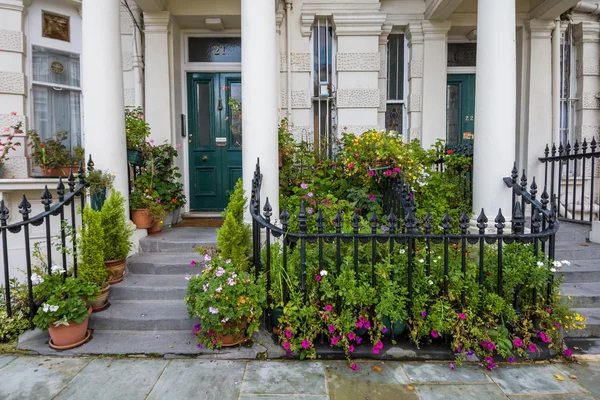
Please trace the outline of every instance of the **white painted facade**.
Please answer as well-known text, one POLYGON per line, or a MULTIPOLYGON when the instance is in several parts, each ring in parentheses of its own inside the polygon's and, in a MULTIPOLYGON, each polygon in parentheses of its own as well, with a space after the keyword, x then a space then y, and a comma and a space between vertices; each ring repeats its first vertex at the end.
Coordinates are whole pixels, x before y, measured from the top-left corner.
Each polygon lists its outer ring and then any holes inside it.
MULTIPOLYGON (((356 133, 375 128, 385 129, 387 105, 395 105, 404 138, 421 140, 425 147, 447 136, 448 76, 475 74, 476 85, 474 129, 475 143, 475 209, 509 208, 510 195, 500 180, 509 173, 514 161, 530 175, 543 176, 539 161, 544 145, 567 135, 571 140, 600 138, 600 23, 584 1, 568 22, 558 20, 562 13, 579 4, 579 0, 403 0, 127 0, 128 9, 118 0, 54 0, 0 0, 0 130, 22 120, 27 129, 36 129, 33 96, 33 46, 81 56, 82 136, 88 154, 92 153, 97 166, 117 172, 117 187, 124 191, 126 174, 122 107, 143 106, 155 141, 182 145, 178 161, 188 196, 190 192, 188 141, 183 135, 188 111, 187 72, 242 72, 244 118, 243 175, 248 191, 257 156, 266 175, 262 195, 268 197, 277 216, 277 121, 288 118, 296 138, 315 139, 315 111, 318 97, 314 90, 315 27, 322 23, 331 28, 331 97, 331 134, 338 135, 344 130, 356 133), (189 37, 242 38, 242 62, 189 62, 189 37), (574 78, 569 98, 564 105, 572 111, 561 131, 561 43, 567 35, 572 38, 574 78), (45 38, 42 34, 42 10, 70 18, 70 41, 45 38), (477 57, 474 65, 448 66, 448 47, 458 43, 477 43, 477 57), (388 44, 393 35, 403 35, 396 53, 395 98, 390 98, 388 44)), ((9 156, 0 185, 0 197, 8 203, 12 222, 19 218, 17 206, 23 192, 32 200, 34 214, 40 211, 39 191, 45 181, 32 178, 25 145, 9 156)))

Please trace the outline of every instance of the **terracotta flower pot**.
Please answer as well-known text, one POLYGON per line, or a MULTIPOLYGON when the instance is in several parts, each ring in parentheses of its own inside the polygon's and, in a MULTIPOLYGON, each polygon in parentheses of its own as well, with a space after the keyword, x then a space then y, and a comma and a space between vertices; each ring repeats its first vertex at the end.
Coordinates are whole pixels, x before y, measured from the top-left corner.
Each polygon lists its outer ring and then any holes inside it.
POLYGON ((64 166, 61 166, 53 168, 41 168, 41 176, 46 177, 65 177, 69 176, 72 168, 74 175, 79 170, 79 165, 68 165, 64 166))
MULTIPOLYGON (((48 330, 51 338, 51 342, 54 347, 65 349, 76 347, 83 343, 86 340, 89 317, 80 323, 69 323, 69 325, 61 325, 57 327, 51 324, 48 330)), ((92 309, 89 305, 88 308, 88 315, 91 313, 92 309)))
POLYGON ((246 331, 246 325, 247 324, 235 321, 230 321, 225 324, 224 327, 227 330, 236 327, 240 330, 239 334, 222 335, 220 333, 216 335, 216 339, 222 342, 222 347, 229 347, 237 345, 247 340, 246 331))
POLYGON ((162 231, 163 225, 163 220, 161 219, 155 219, 157 220, 153 220, 152 224, 148 230, 148 235, 153 235, 158 234, 162 231))
POLYGON ((87 305, 92 307, 92 312, 100 311, 101 310, 105 308, 108 302, 108 298, 109 294, 110 284, 107 283, 106 285, 101 291, 100 295, 99 295, 93 300, 86 300, 87 305))
POLYGON ((105 263, 109 277, 109 284, 115 284, 121 282, 123 279, 124 272, 126 265, 126 259, 124 258, 119 260, 106 260, 105 263))
POLYGON ((132 216, 132 220, 138 229, 147 229, 151 227, 152 223, 152 219, 150 214, 149 209, 139 209, 131 211, 132 216))

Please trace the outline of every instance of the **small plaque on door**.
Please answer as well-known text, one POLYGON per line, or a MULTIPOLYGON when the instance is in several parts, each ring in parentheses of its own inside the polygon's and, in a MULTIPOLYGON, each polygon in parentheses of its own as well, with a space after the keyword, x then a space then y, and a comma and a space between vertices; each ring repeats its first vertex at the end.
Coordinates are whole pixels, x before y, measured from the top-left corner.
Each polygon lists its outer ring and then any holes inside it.
POLYGON ((225 137, 217 137, 216 140, 216 146, 221 147, 225 147, 227 144, 227 138, 225 137))

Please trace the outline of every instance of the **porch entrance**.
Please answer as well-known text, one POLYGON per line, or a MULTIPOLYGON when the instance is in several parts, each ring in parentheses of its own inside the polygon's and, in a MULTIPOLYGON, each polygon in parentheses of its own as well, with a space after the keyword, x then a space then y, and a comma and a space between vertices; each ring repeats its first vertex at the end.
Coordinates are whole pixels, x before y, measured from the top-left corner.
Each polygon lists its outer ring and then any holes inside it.
POLYGON ((447 84, 447 144, 452 145, 459 145, 467 143, 468 140, 474 140, 475 100, 475 74, 449 74, 447 84))
POLYGON ((226 207, 229 195, 238 179, 242 176, 241 129, 241 116, 233 112, 229 103, 231 97, 241 104, 242 94, 241 77, 240 73, 187 73, 188 114, 188 135, 190 190, 190 211, 221 211, 226 207))

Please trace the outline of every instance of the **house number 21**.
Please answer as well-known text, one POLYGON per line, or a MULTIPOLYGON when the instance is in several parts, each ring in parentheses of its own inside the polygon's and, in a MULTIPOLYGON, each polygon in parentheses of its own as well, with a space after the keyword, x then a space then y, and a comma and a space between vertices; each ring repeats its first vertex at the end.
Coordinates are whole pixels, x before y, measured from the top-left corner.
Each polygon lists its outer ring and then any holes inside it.
POLYGON ((212 46, 214 50, 214 55, 225 55, 225 46, 212 46))

